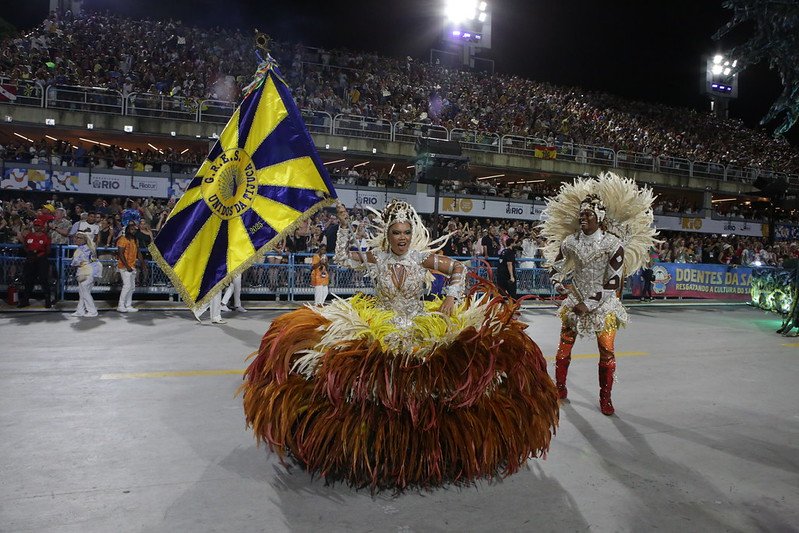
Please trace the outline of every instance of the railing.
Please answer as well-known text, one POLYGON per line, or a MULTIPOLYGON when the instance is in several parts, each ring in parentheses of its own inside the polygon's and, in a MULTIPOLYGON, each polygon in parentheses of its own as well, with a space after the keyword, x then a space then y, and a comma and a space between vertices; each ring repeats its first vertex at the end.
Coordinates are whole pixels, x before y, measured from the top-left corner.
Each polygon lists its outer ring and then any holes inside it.
POLYGON ((616 162, 618 167, 640 170, 653 171, 655 170, 655 160, 651 154, 619 150, 616 156, 616 162))
POLYGON ((692 176, 723 180, 725 177, 725 168, 721 163, 696 161, 692 163, 692 176))
POLYGON ((13 87, 10 91, 14 96, 9 98, 4 98, 3 103, 8 103, 21 106, 44 107, 44 97, 45 91, 43 86, 39 83, 31 81, 19 80, 11 80, 10 78, 0 77, 0 84, 13 87))
POLYGON ((339 114, 334 117, 333 122, 333 134, 348 137, 353 137, 391 141, 393 129, 391 122, 364 116, 339 114))
POLYGON ((132 116, 193 121, 198 121, 199 101, 194 98, 175 97, 162 95, 155 93, 131 93, 127 99, 127 114, 132 116))
MULTIPOLYGON (((256 297, 294 300, 298 296, 313 296, 313 288, 310 284, 311 253, 281 254, 270 253, 266 255, 266 262, 253 264, 242 276, 242 294, 256 297)), ((50 288, 59 300, 78 294, 76 267, 71 266, 71 257, 76 247, 71 245, 53 246, 54 251, 50 260, 53 284, 50 288)), ((145 261, 143 267, 138 269, 135 292, 139 296, 177 299, 177 292, 166 275, 154 261, 145 261)), ((338 295, 350 295, 359 292, 371 293, 373 289, 372 281, 361 272, 331 264, 330 271, 330 291, 338 295)), ((21 290, 24 258, 19 244, 0 244, 0 290, 5 291, 12 282, 21 290)), ((538 267, 520 266, 517 270, 517 290, 520 295, 531 294, 550 299, 554 294, 547 269, 538 267)), ((119 292, 121 285, 116 266, 115 248, 101 248, 97 250, 99 260, 103 265, 101 277, 95 278, 93 293, 98 294, 119 292)), ((485 278, 488 274, 485 261, 470 257, 459 257, 469 271, 485 278)), ((519 265, 540 264, 541 259, 523 259, 519 260, 519 265)), ((497 267, 491 267, 494 275, 497 267)), ((469 284, 474 282, 469 276, 469 284)))
POLYGON ((393 140, 397 142, 408 143, 415 143, 417 138, 422 137, 428 137, 441 140, 450 140, 450 132, 445 127, 422 123, 400 121, 393 124, 393 140))
MULTIPOLYGON (((13 105, 125 115, 176 119, 205 123, 226 123, 235 109, 236 103, 217 100, 202 100, 143 93, 131 93, 126 99, 117 91, 101 88, 54 85, 44 88, 38 83, 0 77, 0 83, 17 85, 17 93, 13 105)), ((430 124, 395 122, 355 115, 332 115, 321 111, 301 110, 310 132, 408 143, 413 142, 421 135, 443 140, 458 140, 469 150, 549 158, 549 150, 539 150, 549 144, 544 139, 459 129, 448 130, 444 127, 430 124)), ((556 158, 581 163, 660 172, 670 174, 724 180, 751 182, 758 176, 784 175, 789 183, 799 184, 799 175, 779 173, 775 171, 726 165, 717 162, 691 161, 684 158, 663 156, 627 151, 615 151, 607 147, 556 142, 556 158)))
POLYGON ((207 99, 200 102, 199 109, 198 121, 202 123, 227 123, 235 111, 237 103, 220 100, 207 99))
POLYGON ((687 159, 660 155, 655 161, 655 169, 663 173, 690 176, 691 174, 691 162, 687 159))
POLYGON ((304 122, 310 133, 333 135, 333 117, 328 112, 304 109, 300 111, 304 122))
POLYGON ((49 85, 46 90, 45 107, 49 109, 64 109, 74 111, 86 111, 95 113, 124 114, 125 104, 122 94, 118 91, 102 88, 88 88, 77 86, 61 86, 49 85))
POLYGON ((616 166, 616 158, 617 154, 610 148, 588 145, 555 142, 555 145, 558 150, 556 158, 574 161, 581 164, 597 164, 609 166, 616 166))
POLYGON ((450 132, 450 140, 459 141, 465 150, 470 150, 488 152, 500 153, 501 149, 500 137, 497 133, 473 130, 465 130, 457 128, 453 128, 450 132))
POLYGON ((529 137, 525 137, 514 135, 503 135, 501 138, 501 153, 520 155, 527 155, 535 157, 537 149, 548 146, 547 141, 541 138, 529 137))

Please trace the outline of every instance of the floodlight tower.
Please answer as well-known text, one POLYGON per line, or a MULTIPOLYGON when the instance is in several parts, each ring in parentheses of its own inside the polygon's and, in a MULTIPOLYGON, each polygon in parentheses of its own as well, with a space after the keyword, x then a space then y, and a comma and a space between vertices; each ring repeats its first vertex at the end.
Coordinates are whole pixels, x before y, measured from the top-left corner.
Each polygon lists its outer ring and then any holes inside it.
MULTIPOLYGON (((459 51, 460 61, 460 66, 474 69, 480 66, 475 60, 475 56, 482 50, 487 50, 491 48, 491 12, 489 4, 482 0, 445 0, 443 30, 442 40, 459 51)), ((487 60, 482 69, 493 71, 493 62, 487 60), (484 66, 490 63, 490 67, 484 66)))
POLYGON ((727 119, 728 115, 729 101, 738 97, 738 74, 735 70, 739 61, 726 57, 722 54, 716 54, 705 58, 705 72, 701 85, 701 93, 709 95, 711 102, 711 110, 717 117, 727 119))

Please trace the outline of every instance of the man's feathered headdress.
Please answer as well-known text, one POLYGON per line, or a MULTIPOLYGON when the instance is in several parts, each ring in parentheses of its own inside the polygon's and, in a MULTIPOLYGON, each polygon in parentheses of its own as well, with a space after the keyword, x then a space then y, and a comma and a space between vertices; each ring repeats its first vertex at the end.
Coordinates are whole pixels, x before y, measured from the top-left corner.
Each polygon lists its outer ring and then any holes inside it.
POLYGON ((617 236, 622 242, 625 250, 624 269, 625 273, 632 273, 648 262, 650 248, 656 240, 657 230, 653 226, 652 204, 655 198, 652 189, 646 186, 639 188, 633 179, 624 178, 607 171, 596 178, 576 178, 573 183, 564 183, 556 196, 547 200, 547 206, 542 216, 544 221, 541 234, 548 241, 543 251, 548 263, 553 262, 558 254, 561 244, 566 237, 579 231, 579 212, 587 206, 595 212, 605 231, 617 236))

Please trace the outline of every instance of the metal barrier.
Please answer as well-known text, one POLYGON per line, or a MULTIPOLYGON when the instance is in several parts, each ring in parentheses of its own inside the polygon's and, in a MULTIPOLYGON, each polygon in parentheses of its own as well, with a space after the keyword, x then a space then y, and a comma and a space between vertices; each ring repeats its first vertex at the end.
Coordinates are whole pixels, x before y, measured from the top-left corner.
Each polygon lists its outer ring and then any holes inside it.
POLYGON ((500 153, 501 146, 499 133, 472 130, 466 130, 458 128, 453 128, 450 132, 450 140, 458 141, 463 145, 464 149, 476 151, 491 152, 500 153))
POLYGON ((506 154, 511 154, 531 156, 535 156, 536 147, 547 146, 548 142, 544 139, 532 137, 525 137, 514 135, 503 135, 500 140, 500 152, 506 154))
POLYGON ((88 88, 76 86, 49 85, 46 90, 45 107, 49 109, 64 109, 74 111, 87 111, 95 113, 124 114, 124 99, 119 91, 102 88, 88 88))
POLYGON ((155 93, 131 93, 127 98, 127 114, 131 116, 150 117, 181 120, 198 121, 198 112, 199 104, 198 100, 194 98, 174 97, 162 95, 155 93))
POLYGON ((353 137, 384 140, 388 141, 392 139, 393 128, 391 123, 382 119, 376 119, 362 116, 339 114, 334 117, 333 122, 333 134, 348 137, 353 137))
POLYGON ((301 114, 305 124, 310 133, 322 134, 327 135, 332 135, 333 131, 333 117, 328 112, 302 109, 301 114))
POLYGON ((11 92, 15 95, 13 98, 6 99, 6 103, 22 106, 40 107, 44 107, 44 97, 45 91, 43 86, 39 83, 31 81, 21 80, 11 80, 10 78, 0 77, 0 84, 15 87, 11 92))
POLYGON ((660 155, 655 161, 656 170, 665 173, 669 174, 691 176, 691 163, 688 159, 660 155))
POLYGON ((589 145, 585 145, 556 141, 554 145, 558 148, 557 158, 570 160, 583 164, 597 164, 609 166, 616 166, 617 154, 612 149, 604 147, 589 145))
POLYGON ((422 123, 400 121, 393 124, 393 140, 397 142, 408 143, 415 143, 417 138, 422 137, 428 137, 440 140, 450 140, 450 133, 446 127, 422 123))
POLYGON ((719 163, 695 161, 692 164, 692 176, 723 180, 725 177, 725 167, 719 163))
POLYGON ((199 110, 198 121, 202 123, 227 123, 235 111, 237 103, 219 100, 206 99, 201 101, 199 105, 199 110))
POLYGON ((617 166, 621 168, 627 168, 641 170, 646 170, 655 171, 655 160, 651 154, 619 150, 616 155, 617 166))
MULTIPOLYGON (((312 253, 282 254, 268 253, 264 261, 255 264, 242 274, 242 294, 264 298, 285 299, 291 301, 313 297, 313 288, 310 283, 311 261, 312 253)), ((70 265, 76 247, 71 245, 55 246, 51 261, 53 289, 57 299, 78 295, 77 268, 70 265)), ((168 297, 176 300, 179 296, 167 276, 154 261, 145 261, 144 266, 138 269, 134 294, 146 297, 168 297)), ((330 292, 340 296, 351 295, 360 292, 373 294, 373 282, 364 272, 330 264, 330 292)), ((536 267, 517 268, 517 290, 520 295, 531 294, 550 299, 554 294, 547 269, 536 267)), ((20 244, 0 244, 0 289, 4 290, 16 279, 21 285, 24 260, 20 244)), ((109 294, 121 290, 121 281, 117 273, 116 248, 101 248, 97 250, 99 260, 103 265, 102 276, 95 278, 94 294, 109 294)), ((457 257, 466 265, 468 270, 484 278, 488 277, 487 264, 484 260, 471 257, 457 257)), ((523 259, 519 263, 540 263, 541 259, 523 259)), ((492 266, 492 277, 496 275, 496 267, 492 266)), ((468 276, 468 286, 475 282, 468 276)), ((493 262, 498 258, 488 258, 493 262)))

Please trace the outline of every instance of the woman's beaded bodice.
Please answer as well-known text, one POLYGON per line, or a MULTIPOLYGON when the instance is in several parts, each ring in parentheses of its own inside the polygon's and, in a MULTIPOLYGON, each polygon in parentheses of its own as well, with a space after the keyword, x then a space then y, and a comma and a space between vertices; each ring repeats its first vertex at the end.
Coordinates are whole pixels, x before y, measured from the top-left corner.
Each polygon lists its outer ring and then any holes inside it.
POLYGON ((399 327, 407 327, 414 317, 422 313, 424 309, 422 299, 429 284, 429 272, 421 264, 427 257, 427 253, 412 250, 403 256, 397 256, 392 253, 378 251, 372 252, 377 262, 368 265, 370 275, 373 279, 377 304, 381 308, 394 311, 395 315, 394 323, 399 327))

